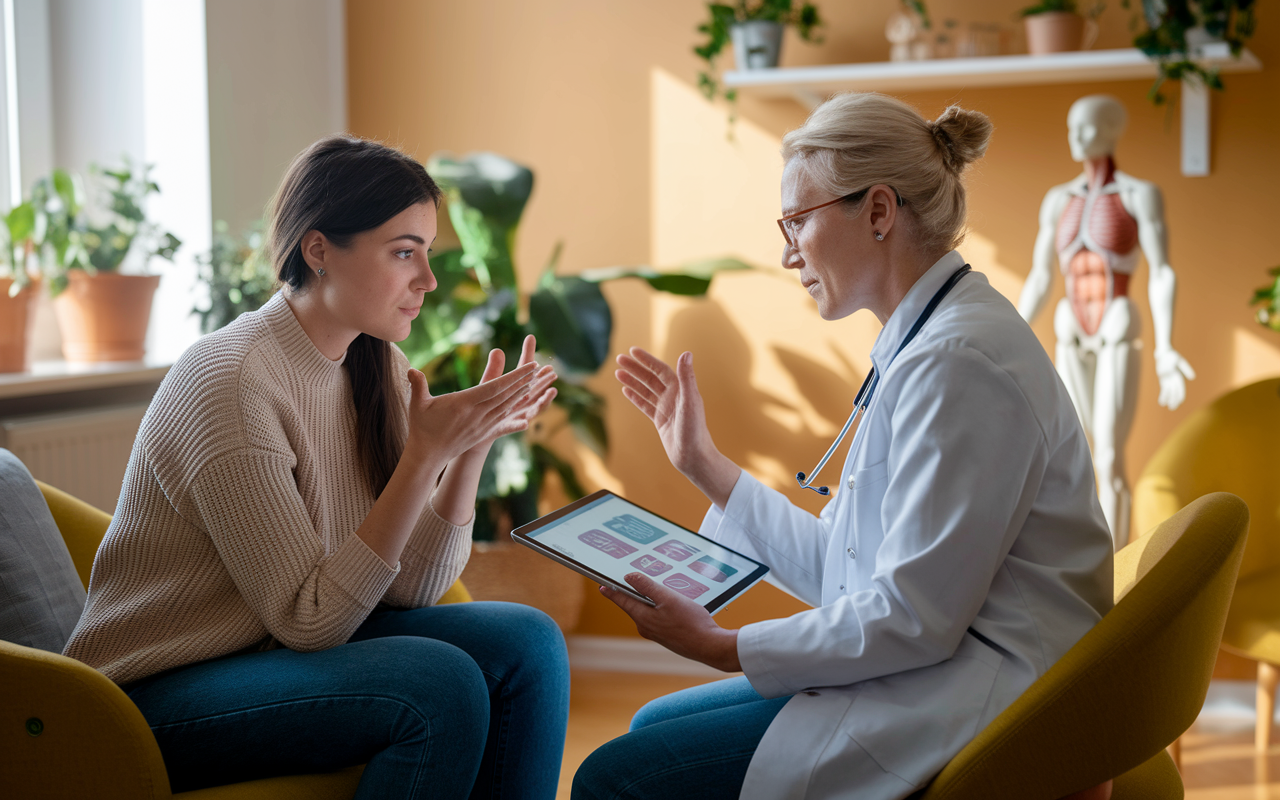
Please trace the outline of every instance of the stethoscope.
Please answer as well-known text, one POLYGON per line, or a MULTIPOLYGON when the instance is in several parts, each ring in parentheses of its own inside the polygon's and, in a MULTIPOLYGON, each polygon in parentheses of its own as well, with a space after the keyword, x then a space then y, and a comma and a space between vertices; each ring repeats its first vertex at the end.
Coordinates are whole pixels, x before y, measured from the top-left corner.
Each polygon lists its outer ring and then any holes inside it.
MULTIPOLYGON (((838 448, 857 419, 867 410, 879 380, 879 373, 874 364, 854 399, 854 410, 848 418, 836 439, 812 471, 807 480, 805 472, 798 472, 795 477, 801 488, 809 489, 827 497, 831 493, 828 486, 815 487, 811 485, 838 448)), ((927 304, 895 352, 895 357, 912 341, 944 298, 966 273, 972 270, 970 265, 966 264, 953 273, 927 304)))

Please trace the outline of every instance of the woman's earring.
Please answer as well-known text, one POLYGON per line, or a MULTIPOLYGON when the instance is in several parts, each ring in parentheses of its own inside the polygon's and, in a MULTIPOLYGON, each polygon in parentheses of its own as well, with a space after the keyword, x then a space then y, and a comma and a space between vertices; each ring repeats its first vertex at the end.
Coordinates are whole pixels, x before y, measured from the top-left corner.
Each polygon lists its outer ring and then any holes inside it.
POLYGON ((874 236, 877 241, 884 241, 884 234, 879 231, 875 231, 874 236))
POLYGON ((322 277, 326 274, 324 269, 320 267, 317 271, 317 275, 321 277, 322 277))

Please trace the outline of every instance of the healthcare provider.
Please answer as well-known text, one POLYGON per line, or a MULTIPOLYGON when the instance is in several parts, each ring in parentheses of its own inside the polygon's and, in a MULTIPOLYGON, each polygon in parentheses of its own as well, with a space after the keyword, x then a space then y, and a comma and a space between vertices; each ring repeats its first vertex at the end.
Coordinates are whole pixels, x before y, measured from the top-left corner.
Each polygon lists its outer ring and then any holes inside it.
MULTIPOLYGON (((1112 606, 1112 545, 1096 492, 1088 445, 1070 399, 1040 343, 1013 306, 956 252, 967 213, 961 172, 986 150, 992 127, 985 115, 952 106, 933 123, 902 102, 877 94, 843 94, 825 103, 783 141, 783 265, 796 272, 826 321, 869 308, 884 326, 871 352, 873 369, 854 402, 863 415, 831 500, 817 519, 727 460, 710 439, 689 352, 673 368, 637 347, 618 359, 624 395, 653 421, 672 464, 713 501, 700 532, 772 566, 771 576, 814 607, 791 617, 722 630, 699 605, 636 573, 627 580, 657 603, 652 608, 613 590, 601 590, 636 620, 640 633, 689 658, 744 676, 693 688, 649 703, 634 718, 631 731, 592 753, 575 776, 573 798, 847 798, 889 800, 910 796, 1076 643, 1112 606)), ((817 470, 796 478, 813 490, 817 470)))

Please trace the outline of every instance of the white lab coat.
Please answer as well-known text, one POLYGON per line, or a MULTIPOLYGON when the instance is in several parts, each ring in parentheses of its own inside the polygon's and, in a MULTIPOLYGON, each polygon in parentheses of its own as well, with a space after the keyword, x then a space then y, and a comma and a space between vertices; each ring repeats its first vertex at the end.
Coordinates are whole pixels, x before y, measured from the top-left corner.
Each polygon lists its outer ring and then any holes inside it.
POLYGON ((743 472, 724 509, 710 509, 701 532, 772 566, 771 577, 816 608, 789 617, 744 626, 737 649, 745 675, 764 698, 794 695, 771 724, 750 764, 741 794, 744 800, 820 799, 895 800, 915 792, 1087 632, 1112 606, 1112 541, 1099 505, 1088 444, 1069 397, 1043 347, 1012 305, 977 272, 960 279, 913 342, 895 358, 894 353, 927 302, 964 260, 953 250, 922 276, 890 317, 871 353, 882 378, 849 451, 835 494, 818 519, 743 472))

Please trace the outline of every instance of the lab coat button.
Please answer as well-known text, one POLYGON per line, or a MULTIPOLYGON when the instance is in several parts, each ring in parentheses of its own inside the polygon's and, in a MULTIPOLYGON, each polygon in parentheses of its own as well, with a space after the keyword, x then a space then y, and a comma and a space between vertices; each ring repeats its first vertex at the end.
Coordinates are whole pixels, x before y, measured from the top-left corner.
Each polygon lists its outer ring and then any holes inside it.
POLYGON ((856 551, 852 548, 847 548, 846 552, 851 559, 856 559, 856 551))
POLYGON ((842 591, 846 589, 845 585, 840 585, 839 588, 842 591))
POLYGON ((854 476, 850 475, 847 481, 847 485, 850 490, 854 489, 855 483, 854 476))

